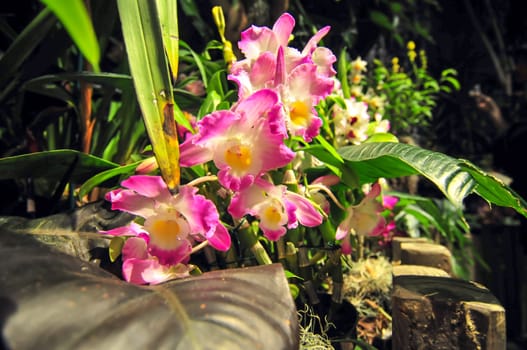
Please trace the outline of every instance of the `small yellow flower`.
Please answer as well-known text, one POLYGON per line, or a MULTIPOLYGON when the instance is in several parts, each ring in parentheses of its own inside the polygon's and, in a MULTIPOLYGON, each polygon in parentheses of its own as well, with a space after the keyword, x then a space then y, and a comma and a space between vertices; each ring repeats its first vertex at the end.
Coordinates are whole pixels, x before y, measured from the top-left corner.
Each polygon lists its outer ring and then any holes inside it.
POLYGON ((354 85, 350 87, 350 92, 351 96, 357 97, 361 97, 363 95, 362 88, 362 87, 358 85, 354 85))
POLYGON ((351 62, 351 67, 354 73, 355 72, 359 72, 357 73, 363 72, 367 70, 366 65, 367 67, 367 61, 361 59, 361 57, 360 56, 355 59, 355 60, 351 62))
POLYGON ((411 51, 415 50, 416 47, 415 42, 411 41, 410 40, 407 44, 407 49, 411 51))
POLYGON ((427 58, 425 50, 420 50, 419 53, 420 59, 422 64, 422 68, 426 70, 427 68, 427 58))
POLYGON ((358 84, 360 83, 362 79, 362 75, 360 74, 354 74, 352 77, 352 83, 354 84, 358 84))
POLYGON ((417 54, 416 53, 415 51, 409 51, 408 54, 409 60, 412 62, 414 62, 417 54))
POLYGON ((399 62, 399 58, 397 57, 393 57, 391 63, 392 61, 392 70, 394 73, 398 73, 400 68, 399 62))

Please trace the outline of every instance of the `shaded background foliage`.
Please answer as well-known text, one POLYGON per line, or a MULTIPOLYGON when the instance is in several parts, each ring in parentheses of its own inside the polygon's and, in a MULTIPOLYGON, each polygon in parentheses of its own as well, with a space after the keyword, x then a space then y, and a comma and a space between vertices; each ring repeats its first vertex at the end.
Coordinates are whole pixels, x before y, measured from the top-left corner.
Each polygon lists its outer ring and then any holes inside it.
MULTIPOLYGON (((443 68, 450 67, 458 71, 462 90, 444 97, 434 112, 434 118, 430 126, 413 132, 423 147, 440 151, 455 157, 466 158, 485 168, 503 171, 507 175, 515 177, 517 168, 509 168, 509 164, 520 164, 521 147, 512 147, 497 155, 495 129, 488 117, 477 109, 469 92, 477 83, 483 92, 495 98, 509 123, 520 123, 527 120, 525 112, 527 72, 527 26, 523 14, 523 0, 496 1, 490 0, 402 0, 398 1, 380 0, 369 1, 355 0, 288 0, 222 0, 179 0, 181 39, 197 52, 202 52, 209 41, 218 39, 210 11, 213 5, 223 5, 227 18, 227 36, 234 43, 238 42, 240 32, 250 25, 271 25, 283 11, 290 11, 297 20, 294 39, 300 47, 318 27, 329 25, 333 28, 322 43, 338 53, 345 48, 350 57, 379 58, 388 63, 393 56, 405 57, 406 43, 410 39, 427 52, 430 72, 436 77, 443 68)), ((147 143, 130 82, 123 81, 121 86, 109 86, 101 83, 93 91, 93 114, 96 120, 91 145, 87 148, 80 137, 82 128, 82 111, 75 108, 86 95, 78 79, 54 85, 26 85, 32 80, 46 74, 75 73, 88 69, 68 35, 51 15, 45 18, 47 26, 46 40, 39 43, 26 59, 18 61, 14 75, 5 74, 3 66, 0 81, 0 157, 19 155, 37 151, 67 148, 86 152, 120 164, 132 163, 147 143), (129 117, 130 130, 125 132, 112 116, 121 108, 129 117), (129 148, 125 149, 119 140, 125 140, 129 148)), ((72 207, 73 202, 61 202, 62 184, 42 182, 34 183, 29 179, 0 180, 3 192, 0 204, 0 215, 29 215, 26 210, 26 197, 36 197, 38 211, 31 214, 37 216, 48 215, 72 207)), ((113 1, 90 0, 89 4, 102 52, 101 71, 129 75, 116 5, 113 1)), ((0 54, 4 54, 19 34, 43 9, 42 3, 34 0, 0 3, 0 54)), ((190 110, 202 101, 184 95, 182 99, 190 110)), ((426 182, 419 190, 425 194, 434 194, 434 189, 426 187, 426 182)), ((194 67, 181 66, 181 72, 191 74, 194 67)), ((214 58, 221 59, 221 51, 210 51, 214 58)), ((182 87, 188 77, 181 77, 179 82, 182 87)), ((515 326, 513 335, 520 333, 519 326, 515 326)), ((476 211, 478 203, 471 210, 476 211)))

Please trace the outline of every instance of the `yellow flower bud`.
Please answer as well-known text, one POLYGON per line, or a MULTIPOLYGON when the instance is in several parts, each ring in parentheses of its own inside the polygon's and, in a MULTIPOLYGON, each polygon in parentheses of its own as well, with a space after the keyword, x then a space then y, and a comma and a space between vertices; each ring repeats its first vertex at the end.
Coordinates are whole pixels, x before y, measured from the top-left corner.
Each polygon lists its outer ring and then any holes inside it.
POLYGON ((412 51, 415 50, 416 44, 415 46, 415 42, 411 41, 410 40, 407 44, 407 49, 412 51))

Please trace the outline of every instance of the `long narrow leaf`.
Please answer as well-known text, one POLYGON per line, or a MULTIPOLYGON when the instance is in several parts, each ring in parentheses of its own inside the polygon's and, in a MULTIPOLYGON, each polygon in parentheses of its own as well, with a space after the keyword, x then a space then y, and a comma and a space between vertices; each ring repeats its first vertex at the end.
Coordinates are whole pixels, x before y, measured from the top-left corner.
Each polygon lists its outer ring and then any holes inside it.
POLYGON ((160 20, 163 39, 163 41, 171 70, 172 77, 173 81, 176 81, 178 72, 179 52, 179 37, 178 20, 177 1, 171 0, 156 0, 160 20))
POLYGON ((72 39, 84 56, 93 67, 95 71, 99 71, 100 49, 90 17, 82 0, 41 0, 59 19, 72 39))
POLYGON ((0 159, 0 179, 16 179, 30 177, 39 178, 60 179, 68 170, 71 164, 75 164, 70 180, 76 183, 81 183, 100 172, 118 167, 118 164, 113 163, 97 157, 70 149, 65 149, 42 152, 38 152, 11 157, 7 157, 0 159))
POLYGON ((6 82, 13 79, 13 75, 33 51, 35 47, 41 43, 55 23, 56 23, 56 20, 49 9, 43 9, 37 16, 17 37, 0 59, 0 72, 3 72, 0 76, 0 87, 6 82))
POLYGON ((174 119, 174 100, 168 65, 164 49, 160 22, 157 12, 156 3, 152 1, 134 1, 118 0, 118 7, 130 68, 149 138, 163 177, 169 188, 174 189, 179 185, 180 178, 179 159, 179 147, 177 136, 176 125, 174 119))

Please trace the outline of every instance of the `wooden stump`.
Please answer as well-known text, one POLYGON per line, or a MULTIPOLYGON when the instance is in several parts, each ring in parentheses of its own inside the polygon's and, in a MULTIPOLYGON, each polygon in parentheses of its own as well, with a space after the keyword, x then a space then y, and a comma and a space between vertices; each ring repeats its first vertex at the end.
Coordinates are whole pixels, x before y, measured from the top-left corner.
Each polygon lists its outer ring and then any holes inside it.
POLYGON ((393 265, 392 271, 393 277, 403 276, 404 275, 426 276, 447 277, 451 276, 445 271, 441 269, 433 267, 428 266, 414 265, 393 265))
POLYGON ((431 243, 430 239, 419 237, 420 238, 404 237, 394 237, 392 241, 392 260, 397 263, 401 261, 401 245, 408 242, 415 243, 431 243))
POLYGON ((443 245, 433 243, 417 242, 405 242, 401 244, 401 264, 429 266, 441 269, 451 275, 452 273, 451 252, 443 245))
POLYGON ((428 349, 441 350, 461 349, 466 350, 506 350, 506 338, 505 311, 496 298, 483 286, 463 280, 445 277, 400 275, 394 278, 394 290, 392 296, 393 340, 393 349, 398 350, 428 349))

